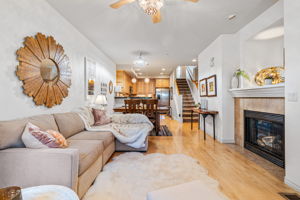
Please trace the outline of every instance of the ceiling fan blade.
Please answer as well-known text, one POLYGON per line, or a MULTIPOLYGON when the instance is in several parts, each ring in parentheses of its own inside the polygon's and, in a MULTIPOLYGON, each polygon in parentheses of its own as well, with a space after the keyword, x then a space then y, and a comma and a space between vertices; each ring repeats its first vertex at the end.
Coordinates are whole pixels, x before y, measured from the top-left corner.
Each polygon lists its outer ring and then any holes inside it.
POLYGON ((157 23, 161 22, 161 14, 159 10, 155 15, 152 15, 152 21, 153 23, 157 23))
POLYGON ((184 0, 187 1, 192 2, 195 3, 196 3, 200 0, 184 0))
POLYGON ((117 2, 110 5, 110 7, 114 8, 115 9, 119 8, 124 5, 127 4, 134 2, 136 0, 121 0, 117 2))

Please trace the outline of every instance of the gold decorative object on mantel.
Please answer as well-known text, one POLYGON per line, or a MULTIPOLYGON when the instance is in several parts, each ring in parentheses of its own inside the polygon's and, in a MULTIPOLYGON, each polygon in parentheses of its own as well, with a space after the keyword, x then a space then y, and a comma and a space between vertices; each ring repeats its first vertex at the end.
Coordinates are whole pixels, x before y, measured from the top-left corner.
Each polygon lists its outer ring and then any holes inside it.
POLYGON ((24 47, 21 47, 17 52, 19 64, 17 67, 16 74, 23 83, 24 93, 33 98, 36 105, 44 105, 49 108, 62 103, 63 99, 68 96, 68 89, 71 84, 71 70, 68 57, 64 54, 64 50, 62 46, 56 42, 52 36, 47 37, 39 32, 35 37, 26 37, 24 43, 24 47))
POLYGON ((284 67, 271 67, 263 69, 258 72, 257 73, 255 77, 255 81, 257 84, 257 85, 261 86, 265 85, 265 79, 268 78, 272 78, 272 84, 278 84, 284 82, 284 78, 281 75, 284 71, 285 70, 284 67))

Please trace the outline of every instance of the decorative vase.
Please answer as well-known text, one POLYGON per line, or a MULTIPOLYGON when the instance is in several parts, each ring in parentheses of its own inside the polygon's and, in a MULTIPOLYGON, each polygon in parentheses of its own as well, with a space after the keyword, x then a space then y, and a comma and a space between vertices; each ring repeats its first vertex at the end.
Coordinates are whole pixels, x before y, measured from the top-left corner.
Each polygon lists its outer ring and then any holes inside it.
POLYGON ((273 79, 265 79, 264 81, 265 85, 272 85, 273 79))
POLYGON ((231 82, 231 87, 232 89, 237 88, 241 87, 240 86, 240 81, 238 77, 237 76, 233 76, 231 82))

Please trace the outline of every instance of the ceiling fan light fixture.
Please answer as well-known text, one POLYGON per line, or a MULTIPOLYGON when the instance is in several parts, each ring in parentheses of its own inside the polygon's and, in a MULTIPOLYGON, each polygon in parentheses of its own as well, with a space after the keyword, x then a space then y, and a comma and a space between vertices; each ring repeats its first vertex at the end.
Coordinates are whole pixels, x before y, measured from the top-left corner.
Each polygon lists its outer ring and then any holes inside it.
POLYGON ((148 65, 148 63, 143 57, 141 52, 139 56, 136 60, 133 61, 134 66, 140 68, 144 67, 148 65))
POLYGON ((151 15, 155 15, 163 6, 164 5, 163 0, 139 0, 139 4, 142 9, 143 9, 146 14, 151 15))

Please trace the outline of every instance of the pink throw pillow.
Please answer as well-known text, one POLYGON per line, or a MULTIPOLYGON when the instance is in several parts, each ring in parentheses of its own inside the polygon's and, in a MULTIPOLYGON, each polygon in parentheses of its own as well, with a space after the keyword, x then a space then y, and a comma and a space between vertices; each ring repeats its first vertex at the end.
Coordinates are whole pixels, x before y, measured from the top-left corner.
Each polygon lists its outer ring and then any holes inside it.
POLYGON ((68 145, 66 140, 59 132, 52 130, 43 131, 38 127, 28 122, 22 135, 22 140, 26 147, 29 148, 39 149, 40 148, 66 148, 68 145))
POLYGON ((95 122, 95 124, 93 125, 98 126, 107 124, 111 122, 111 120, 108 116, 107 118, 106 112, 105 110, 95 109, 93 107, 93 111, 92 111, 94 116, 95 122))

